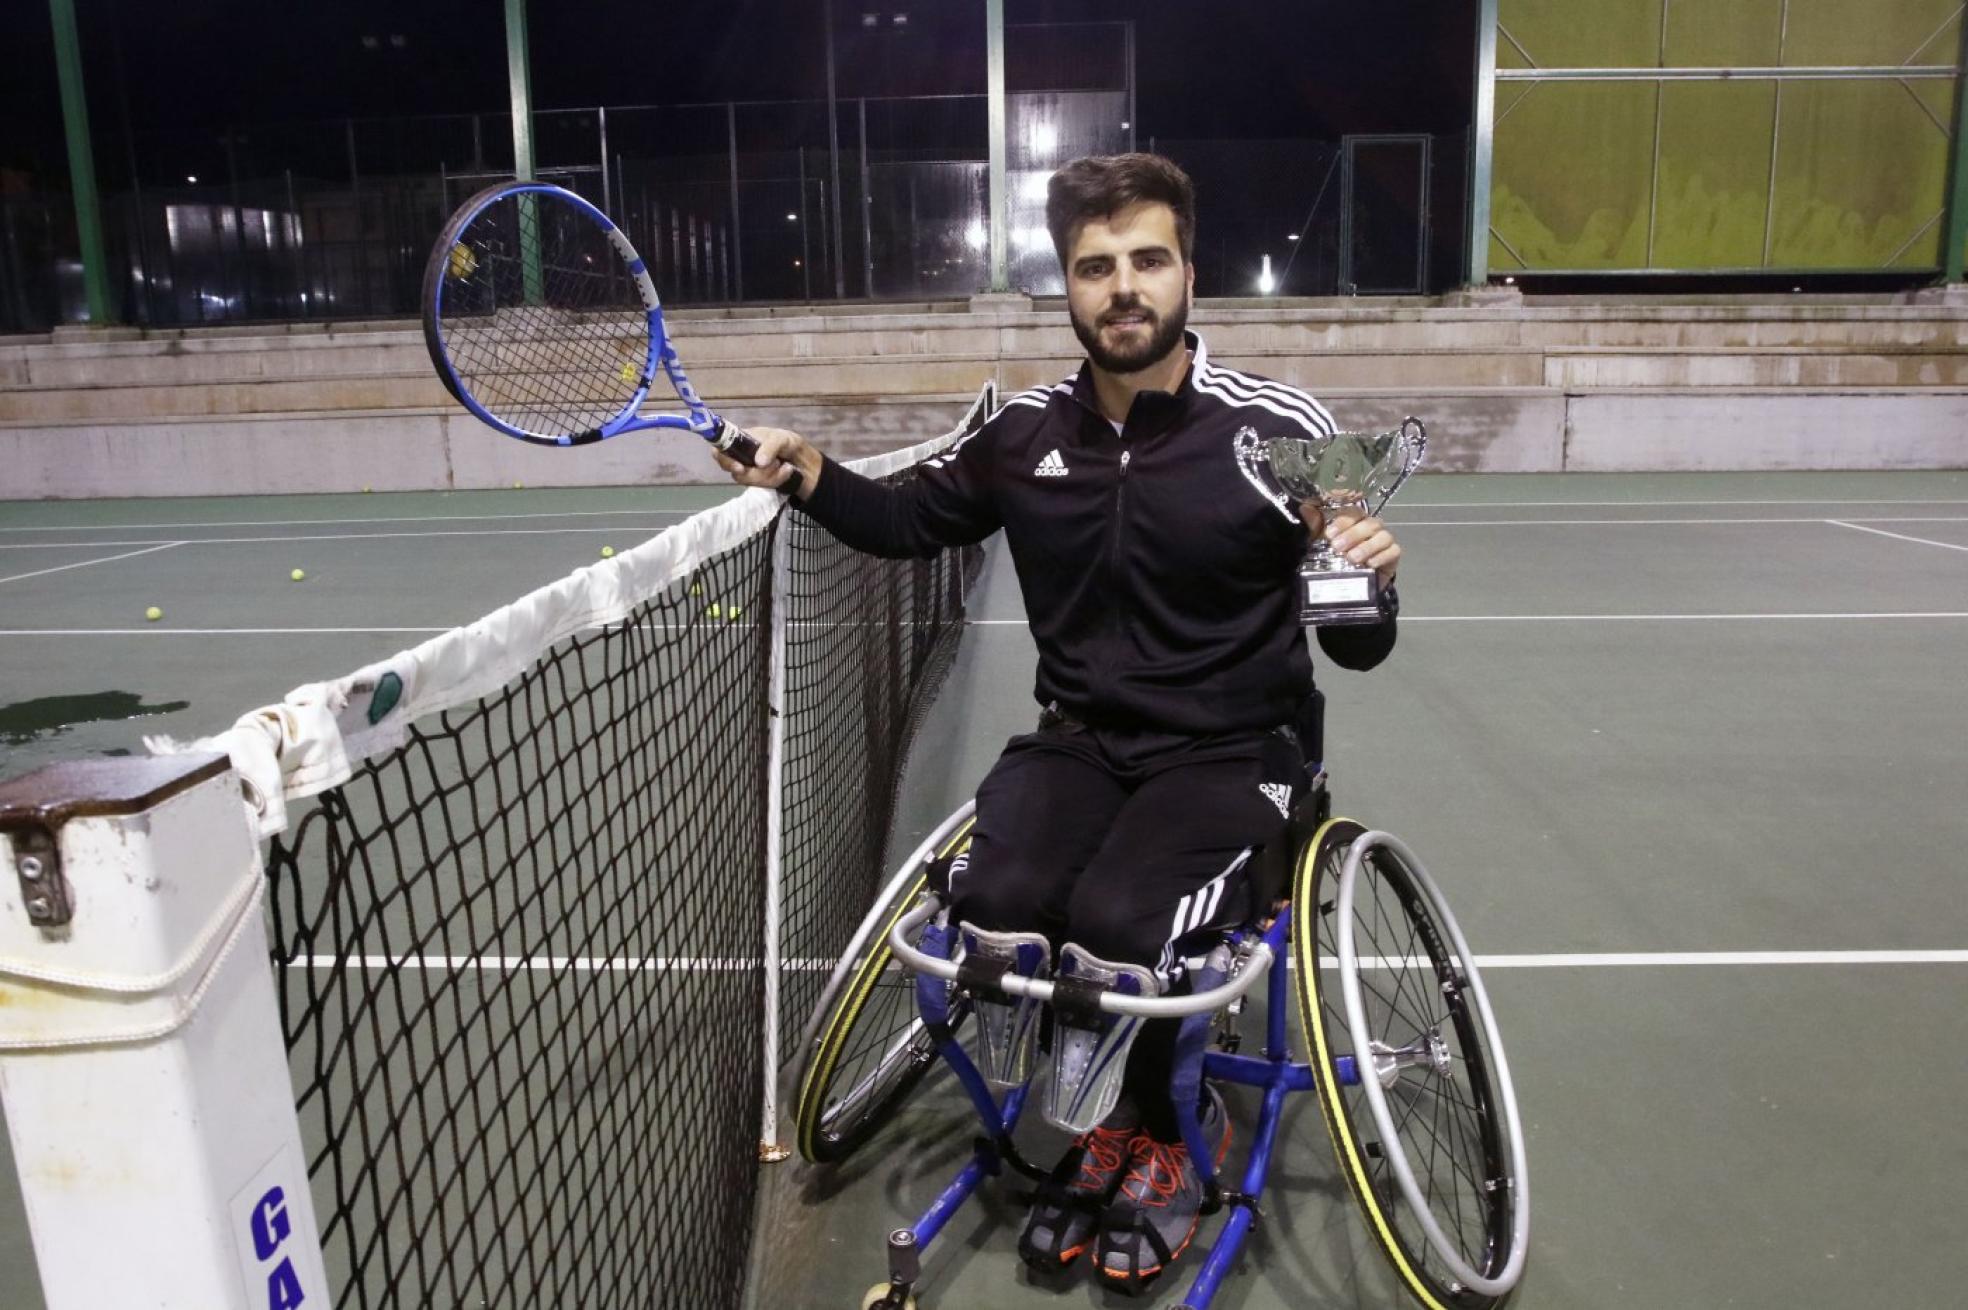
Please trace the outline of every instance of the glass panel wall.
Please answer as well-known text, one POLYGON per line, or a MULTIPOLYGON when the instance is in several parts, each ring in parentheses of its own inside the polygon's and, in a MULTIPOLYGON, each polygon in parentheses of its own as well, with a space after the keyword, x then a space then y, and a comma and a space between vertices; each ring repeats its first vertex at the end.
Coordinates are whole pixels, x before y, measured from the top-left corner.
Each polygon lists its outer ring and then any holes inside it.
POLYGON ((1490 242, 1492 273, 1938 271, 1963 15, 1959 0, 1869 0, 1862 8, 1843 0, 1500 0, 1490 242))

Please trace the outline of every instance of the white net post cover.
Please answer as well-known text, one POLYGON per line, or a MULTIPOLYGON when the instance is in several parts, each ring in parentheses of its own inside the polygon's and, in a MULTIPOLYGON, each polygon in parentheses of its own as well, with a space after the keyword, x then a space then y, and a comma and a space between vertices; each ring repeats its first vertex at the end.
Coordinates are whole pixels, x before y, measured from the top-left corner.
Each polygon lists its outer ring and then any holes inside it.
POLYGON ((285 1084, 286 1067, 260 902, 264 881, 255 837, 239 802, 240 784, 220 756, 187 756, 168 761, 112 760, 54 766, 0 784, 0 1085, 47 1305, 53 1310, 142 1305, 168 1310, 256 1310, 324 1303, 328 1291, 297 1118, 290 1098, 266 1093, 285 1084))

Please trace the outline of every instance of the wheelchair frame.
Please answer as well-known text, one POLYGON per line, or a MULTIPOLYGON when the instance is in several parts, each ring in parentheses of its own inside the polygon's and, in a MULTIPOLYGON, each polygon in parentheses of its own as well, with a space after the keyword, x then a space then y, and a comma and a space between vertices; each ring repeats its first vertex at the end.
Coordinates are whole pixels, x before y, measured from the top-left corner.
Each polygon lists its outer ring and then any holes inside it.
MULTIPOLYGON (((1266 922, 1233 929, 1210 951, 1189 995, 1147 998, 1101 993, 1099 1007, 1113 1013, 1180 1021, 1173 1088, 1178 1124, 1204 1186, 1203 1215, 1230 1212, 1180 1305, 1180 1310, 1208 1310, 1257 1222, 1288 1094, 1316 1090, 1335 1148, 1344 1156, 1353 1146, 1333 1117, 1340 1111, 1311 1061, 1292 1058, 1289 1035, 1290 987, 1278 957, 1293 950, 1296 905, 1285 901, 1266 922), (1203 1078, 1262 1089, 1263 1098, 1238 1188, 1228 1187, 1203 1136, 1196 1109, 1203 1078), (1219 1011, 1239 1003, 1263 979, 1268 996, 1264 1045, 1257 1056, 1208 1048, 1219 1011)), ((1407 848, 1388 834, 1360 829, 1351 842, 1335 903, 1342 922, 1351 922, 1351 896, 1370 850, 1392 850, 1445 932, 1446 940, 1428 942, 1432 960, 1452 945, 1458 967, 1442 980, 1443 993, 1455 1001, 1455 988, 1472 992, 1488 1052, 1477 1051, 1478 1067, 1493 1062, 1498 1097, 1508 1140, 1504 1195, 1486 1204, 1509 1207, 1510 1246, 1499 1267, 1479 1271, 1458 1258, 1411 1174, 1383 1093, 1407 1070, 1442 1057, 1419 1043, 1397 1049, 1359 1038, 1365 1026, 1350 933, 1338 943, 1343 989, 1356 1049, 1372 1050, 1372 1076, 1365 1077, 1354 1054, 1331 1056, 1331 1085, 1361 1089, 1382 1141, 1393 1140, 1392 1179, 1420 1223, 1424 1238, 1449 1267, 1444 1297, 1433 1296, 1407 1261, 1402 1242, 1352 1170, 1347 1175, 1379 1242, 1414 1296, 1433 1310, 1498 1306, 1521 1277, 1528 1236, 1528 1195, 1522 1134, 1507 1066, 1476 965, 1441 893, 1407 848)), ((985 1179, 1010 1169, 1038 1181, 1048 1172, 1022 1158, 1011 1137, 1027 1103, 1030 1082, 996 1098, 954 1032, 950 1007, 964 981, 952 957, 956 933, 943 897, 931 888, 914 908, 890 915, 884 929, 871 914, 837 967, 816 1021, 875 932, 881 932, 886 949, 913 971, 915 1004, 938 1058, 948 1064, 986 1130, 965 1165, 917 1221, 888 1235, 888 1284, 871 1289, 862 1306, 913 1310, 923 1251, 985 1179)), ((968 802, 926 839, 890 882, 878 907, 890 906, 975 811, 968 802)), ((1294 870, 1318 855, 1329 832, 1336 837, 1359 827, 1328 818, 1330 807, 1321 772, 1300 810, 1310 809, 1315 834, 1291 849, 1294 870)), ((1050 1003, 1055 984, 1013 975, 995 981, 1000 992, 1050 1003)), ((1501 1163, 1505 1144, 1486 1126, 1484 1148, 1501 1163)), ((1307 1038, 1317 1059, 1325 1042, 1308 1027, 1307 1038)), ((1314 939, 1310 932, 1296 944, 1302 952, 1314 939)))

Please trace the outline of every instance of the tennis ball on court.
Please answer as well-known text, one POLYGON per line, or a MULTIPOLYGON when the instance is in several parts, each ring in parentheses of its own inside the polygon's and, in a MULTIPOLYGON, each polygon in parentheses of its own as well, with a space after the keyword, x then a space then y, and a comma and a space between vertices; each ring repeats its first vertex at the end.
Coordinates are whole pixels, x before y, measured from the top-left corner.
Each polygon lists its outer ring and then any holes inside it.
POLYGON ((726 612, 726 617, 728 621, 739 619, 743 611, 741 606, 733 605, 728 608, 726 612))
POLYGON ((701 583, 693 583, 690 589, 689 594, 694 597, 702 595, 702 587, 701 583))
POLYGON ((464 243, 456 243, 450 253, 448 263, 451 276, 458 279, 468 278, 476 269, 476 256, 464 243))
POLYGON ((372 488, 366 485, 361 488, 362 494, 371 494, 372 488))
POLYGON ((153 606, 146 609, 145 614, 146 619, 153 622, 160 620, 163 616, 163 612, 160 607, 153 606))
POLYGON ((723 616, 720 604, 714 602, 705 609, 705 614, 711 618, 719 618, 723 616))
POLYGON ((615 553, 613 546, 603 546, 600 551, 601 558, 612 558, 615 553))
POLYGON ((515 480, 512 484, 513 489, 523 489, 523 481, 515 480))
POLYGON ((306 575, 301 568, 296 568, 291 571, 290 576, 291 580, 297 582, 303 581, 306 575))

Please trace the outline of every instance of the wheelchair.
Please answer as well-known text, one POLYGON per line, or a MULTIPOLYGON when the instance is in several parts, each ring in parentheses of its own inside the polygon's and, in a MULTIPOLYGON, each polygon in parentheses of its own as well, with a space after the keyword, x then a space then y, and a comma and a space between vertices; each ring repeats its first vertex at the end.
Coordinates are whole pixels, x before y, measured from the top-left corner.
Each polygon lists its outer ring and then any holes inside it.
POLYGON ((811 1163, 839 1163, 865 1144, 942 1062, 953 1072, 984 1127, 970 1159, 917 1222, 888 1235, 888 1277, 861 1300, 862 1310, 917 1310, 923 1251, 985 1179, 1012 1171, 1042 1184, 1050 1172, 1023 1159, 1011 1137, 1033 1091, 1033 1067, 1006 1066, 987 1082, 974 1049, 989 1063, 1005 1034, 988 1032, 984 1014, 1023 996, 1050 1008, 1043 1025, 1057 1049, 1068 1013, 1180 1019, 1173 1089, 1180 1129, 1205 1186, 1199 1252, 1215 1215, 1225 1215, 1180 1305, 1182 1310, 1208 1310, 1257 1221, 1288 1095, 1314 1092, 1340 1168, 1371 1236, 1408 1294, 1430 1310, 1483 1310, 1503 1304, 1521 1277, 1528 1247, 1529 1198, 1523 1133, 1498 1029, 1476 961, 1440 890, 1411 850, 1396 837, 1332 815, 1326 774, 1312 764, 1309 789, 1278 840, 1253 855, 1260 918, 1223 934, 1191 973, 1188 994, 1145 996, 1065 978, 1041 980, 967 957, 947 910, 948 875, 966 859, 974 806, 969 802, 943 822, 892 876, 831 974, 803 1044, 795 1113, 798 1149, 811 1163), (1263 1094, 1240 1176, 1215 1168, 1195 1110, 1201 1079, 1253 1087, 1263 1094), (1261 1050, 1243 1053, 1239 1025, 1248 995, 1262 984, 1268 997, 1261 1050))

